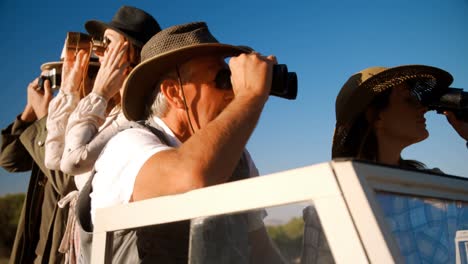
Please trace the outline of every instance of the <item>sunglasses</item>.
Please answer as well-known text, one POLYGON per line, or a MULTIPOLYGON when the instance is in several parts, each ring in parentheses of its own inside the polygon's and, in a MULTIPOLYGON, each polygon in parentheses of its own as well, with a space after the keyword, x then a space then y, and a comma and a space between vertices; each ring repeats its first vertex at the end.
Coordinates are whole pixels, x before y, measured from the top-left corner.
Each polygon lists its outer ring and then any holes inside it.
POLYGON ((220 89, 221 90, 231 90, 232 88, 231 80, 230 79, 231 73, 229 69, 228 68, 224 68, 220 70, 217 73, 214 81, 215 81, 216 88, 220 89))
MULTIPOLYGON (((221 68, 217 73, 214 80, 216 88, 222 90, 232 90, 232 86, 230 78, 231 74, 229 68, 221 68)), ((180 76, 179 69, 176 65, 176 71, 179 82, 182 86, 182 82, 180 76)))

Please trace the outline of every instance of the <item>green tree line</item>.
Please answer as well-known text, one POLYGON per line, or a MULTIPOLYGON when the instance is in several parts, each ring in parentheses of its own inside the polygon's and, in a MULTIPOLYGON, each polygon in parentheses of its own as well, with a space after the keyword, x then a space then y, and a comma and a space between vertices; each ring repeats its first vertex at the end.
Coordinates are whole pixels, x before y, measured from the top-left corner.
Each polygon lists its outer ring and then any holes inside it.
MULTIPOLYGON (((17 225, 25 197, 25 193, 21 193, 17 194, 10 194, 0 197, 0 264, 7 263, 8 261, 15 237, 17 225)), ((272 239, 281 251, 284 257, 292 263, 297 261, 301 254, 304 225, 302 218, 297 217, 282 225, 267 226, 267 231, 272 239)))
POLYGON ((301 256, 302 244, 304 228, 304 223, 302 219, 303 218, 295 217, 288 222, 282 225, 271 226, 267 226, 267 230, 269 235, 275 243, 280 250, 284 257, 291 263, 297 263, 301 256))

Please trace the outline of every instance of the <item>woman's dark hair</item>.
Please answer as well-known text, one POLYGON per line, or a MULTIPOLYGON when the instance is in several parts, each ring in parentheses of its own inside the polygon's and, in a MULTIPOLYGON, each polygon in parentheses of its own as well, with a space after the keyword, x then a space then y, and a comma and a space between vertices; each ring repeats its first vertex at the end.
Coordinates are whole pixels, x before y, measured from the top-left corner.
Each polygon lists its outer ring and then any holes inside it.
MULTIPOLYGON (((389 88, 374 98, 367 108, 368 110, 360 114, 356 119, 348 134, 348 139, 345 145, 345 149, 349 150, 346 156, 353 157, 359 159, 377 162, 379 159, 378 154, 379 152, 377 138, 373 126, 379 115, 379 113, 388 107, 390 95, 393 88, 389 88)), ((412 160, 404 160, 400 158, 400 166, 407 168, 426 169, 426 166, 420 162, 412 160)))
POLYGON ((378 148, 377 139, 372 124, 376 121, 378 114, 388 106, 391 88, 377 95, 367 108, 368 110, 361 113, 354 122, 349 132, 346 144, 345 149, 349 150, 348 156, 366 160, 374 161, 378 160, 378 148))
POLYGON ((129 56, 130 66, 133 68, 140 63, 141 59, 141 47, 138 46, 130 42, 129 51, 129 56))

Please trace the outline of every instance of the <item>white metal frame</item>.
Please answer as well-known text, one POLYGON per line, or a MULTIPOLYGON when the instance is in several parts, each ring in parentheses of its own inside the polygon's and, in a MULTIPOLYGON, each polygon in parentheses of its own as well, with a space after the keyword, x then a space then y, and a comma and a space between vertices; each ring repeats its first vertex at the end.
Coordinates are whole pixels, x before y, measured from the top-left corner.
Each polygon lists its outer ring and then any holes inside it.
POLYGON ((350 161, 334 161, 240 181, 223 184, 196 190, 183 194, 156 198, 114 207, 97 210, 94 229, 92 255, 92 263, 111 263, 112 232, 119 230, 191 219, 208 216, 233 213, 254 209, 263 208, 307 201, 313 203, 316 209, 336 263, 403 263, 395 241, 391 235, 375 198, 375 190, 392 191, 468 201, 468 181, 460 179, 403 170, 350 161))
POLYGON ((360 162, 332 162, 337 178, 351 214, 357 230, 362 240, 366 251, 372 263, 386 263, 382 259, 388 260, 392 259, 397 263, 404 263, 395 240, 388 227, 375 195, 376 191, 381 191, 423 197, 439 198, 459 201, 468 202, 468 179, 455 176, 438 174, 426 172, 405 170, 393 167, 383 166, 360 162), (382 243, 386 244, 386 247, 381 247, 382 243))
POLYGON ((455 243, 456 247, 456 264, 461 264, 462 262, 461 255, 459 254, 465 254, 465 259, 467 256, 468 249, 466 244, 468 240, 468 230, 460 230, 456 232, 455 243), (465 248, 461 253, 460 249, 460 246, 466 247, 465 248), (464 243, 461 245, 459 245, 460 242, 464 243))

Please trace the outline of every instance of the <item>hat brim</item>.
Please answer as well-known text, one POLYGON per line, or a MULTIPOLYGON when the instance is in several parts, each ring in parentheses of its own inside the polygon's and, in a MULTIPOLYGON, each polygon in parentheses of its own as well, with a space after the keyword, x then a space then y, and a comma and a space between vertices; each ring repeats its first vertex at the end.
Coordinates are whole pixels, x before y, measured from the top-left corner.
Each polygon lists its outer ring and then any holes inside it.
POLYGON ((63 63, 62 61, 57 61, 55 62, 49 62, 42 64, 40 68, 41 70, 42 71, 54 69, 59 70, 61 71, 63 63))
POLYGON ((423 65, 404 65, 390 68, 379 73, 371 77, 365 81, 360 85, 364 88, 372 89, 377 90, 390 88, 399 84, 407 80, 421 78, 434 78, 437 82, 437 86, 433 87, 436 89, 446 89, 453 82, 453 78, 451 74, 439 68, 423 65), (379 83, 381 84, 377 89, 375 83, 379 83))
POLYGON ((332 158, 345 157, 350 151, 345 148, 346 142, 355 139, 348 138, 350 130, 359 115, 365 110, 375 97, 378 94, 388 89, 398 85, 408 80, 422 78, 431 78, 436 80, 437 85, 430 91, 434 93, 441 93, 450 86, 453 81, 453 76, 449 73, 439 68, 423 65, 405 65, 389 68, 371 77, 362 83, 349 98, 345 108, 350 110, 345 115, 344 120, 337 120, 333 137, 332 150, 332 158), (352 111, 351 109, 361 109, 357 111, 352 111))
MULTIPOLYGON (((63 65, 63 61, 57 61, 55 62, 49 62, 42 64, 40 68, 42 72, 43 71, 47 70, 56 69, 60 73, 63 65)), ((101 63, 92 61, 90 62, 89 63, 89 67, 99 67, 101 63)))
POLYGON ((217 56, 228 57, 250 52, 247 48, 218 43, 205 43, 173 50, 156 56, 141 63, 133 69, 125 81, 122 102, 122 109, 127 119, 136 121, 144 119, 145 112, 144 107, 156 84, 162 75, 172 68, 187 61, 196 56, 217 56))
POLYGON ((136 39, 127 34, 127 33, 112 25, 98 20, 90 20, 85 23, 85 28, 90 35, 95 36, 103 37, 104 33, 106 29, 111 29, 121 34, 131 42, 136 45, 140 47, 141 47, 145 44, 136 39))
POLYGON ((355 89, 349 97, 344 106, 343 109, 349 109, 341 113, 342 114, 340 118, 336 117, 338 122, 354 122, 354 120, 361 112, 365 110, 375 97, 382 92, 409 80, 416 79, 432 79, 436 80, 437 85, 430 91, 438 93, 446 88, 453 82, 453 78, 451 74, 441 69, 435 67, 422 65, 404 65, 386 69, 374 75, 363 82, 355 89))

